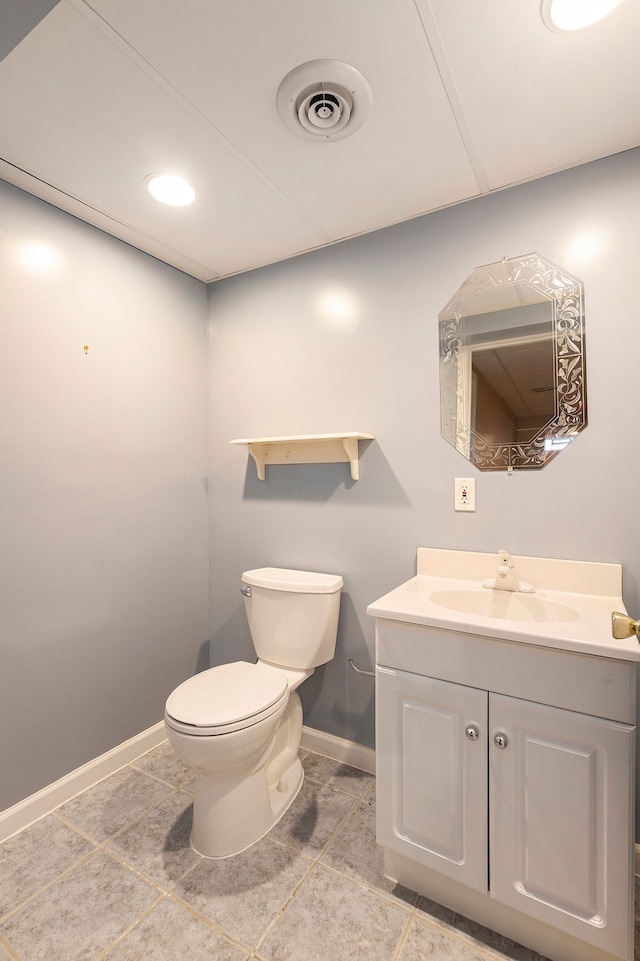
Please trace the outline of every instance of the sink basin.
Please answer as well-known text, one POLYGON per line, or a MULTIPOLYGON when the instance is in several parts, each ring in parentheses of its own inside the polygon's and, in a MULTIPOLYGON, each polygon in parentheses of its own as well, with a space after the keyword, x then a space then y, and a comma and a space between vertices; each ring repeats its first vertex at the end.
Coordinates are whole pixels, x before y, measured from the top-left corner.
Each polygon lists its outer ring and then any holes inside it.
POLYGON ((475 590, 446 590, 434 591, 429 594, 429 599, 433 604, 455 612, 505 620, 549 623, 554 622, 566 622, 578 619, 580 615, 577 610, 567 605, 529 594, 479 588, 475 590))
MULTIPOLYGON (((496 556, 492 554, 419 547, 415 575, 369 605, 368 612, 376 618, 377 637, 382 657, 392 626, 388 621, 433 628, 436 640, 449 632, 525 644, 588 655, 640 662, 640 637, 621 638, 613 638, 611 628, 611 611, 624 611, 621 565, 616 564, 523 556, 514 557, 517 572, 525 581, 535 585, 535 593, 509 592, 482 587, 483 582, 496 574, 496 556)), ((414 636, 411 628, 406 637, 414 636)))

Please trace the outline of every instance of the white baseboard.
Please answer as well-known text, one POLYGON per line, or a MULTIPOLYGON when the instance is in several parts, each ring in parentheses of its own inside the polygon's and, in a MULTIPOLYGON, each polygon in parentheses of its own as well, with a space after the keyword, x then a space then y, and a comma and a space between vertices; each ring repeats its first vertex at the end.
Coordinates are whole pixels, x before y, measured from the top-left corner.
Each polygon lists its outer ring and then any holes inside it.
POLYGON ((155 725, 73 771, 62 778, 0 813, 0 843, 4 840, 48 814, 64 803, 163 742, 166 738, 163 721, 155 725))
MULTIPOLYGON (((0 813, 0 843, 51 812, 61 805, 97 783, 163 742, 166 738, 163 721, 155 725, 73 771, 62 778, 0 813)), ((375 770, 375 751, 347 740, 304 727, 302 743, 305 748, 373 774, 375 770)))
POLYGON ((303 726, 302 746, 307 749, 374 775, 376 770, 375 763, 375 750, 345 739, 303 726))

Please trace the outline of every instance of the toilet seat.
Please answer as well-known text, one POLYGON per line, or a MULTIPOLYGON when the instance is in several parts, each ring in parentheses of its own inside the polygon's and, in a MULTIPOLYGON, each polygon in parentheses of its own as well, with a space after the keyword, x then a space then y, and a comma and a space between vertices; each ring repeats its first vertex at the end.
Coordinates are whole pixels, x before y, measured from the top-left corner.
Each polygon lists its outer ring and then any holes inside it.
POLYGON ((254 664, 240 661, 209 669, 188 679, 176 688, 166 701, 165 718, 168 725, 178 732, 198 736, 214 736, 244 729, 268 718, 286 704, 290 692, 286 675, 278 669, 259 662, 254 664))

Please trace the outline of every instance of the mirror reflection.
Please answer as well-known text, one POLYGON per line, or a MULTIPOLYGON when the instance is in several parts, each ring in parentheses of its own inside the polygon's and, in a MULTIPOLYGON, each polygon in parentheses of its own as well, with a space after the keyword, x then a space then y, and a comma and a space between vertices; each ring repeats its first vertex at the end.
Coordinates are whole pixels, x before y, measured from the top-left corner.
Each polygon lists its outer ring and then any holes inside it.
POLYGON ((587 424, 584 338, 583 282, 534 253, 476 268, 439 315, 442 436, 481 470, 506 470, 540 468, 571 442, 587 424))

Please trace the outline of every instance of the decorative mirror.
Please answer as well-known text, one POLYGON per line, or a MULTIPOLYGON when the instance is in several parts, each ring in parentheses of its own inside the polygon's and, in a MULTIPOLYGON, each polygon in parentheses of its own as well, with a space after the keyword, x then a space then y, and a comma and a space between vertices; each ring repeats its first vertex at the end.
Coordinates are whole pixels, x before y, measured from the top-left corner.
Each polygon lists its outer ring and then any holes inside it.
POLYGON ((575 438, 587 424, 584 315, 584 294, 582 281, 534 253, 476 268, 439 315, 441 414, 442 436, 481 470, 540 469, 575 438))

